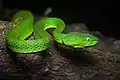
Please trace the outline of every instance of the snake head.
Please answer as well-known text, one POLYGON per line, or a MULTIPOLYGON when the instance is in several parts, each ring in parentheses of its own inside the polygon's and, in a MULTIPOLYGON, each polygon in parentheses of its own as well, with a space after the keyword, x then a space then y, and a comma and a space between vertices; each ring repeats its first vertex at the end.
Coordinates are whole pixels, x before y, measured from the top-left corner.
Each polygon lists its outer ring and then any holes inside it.
POLYGON ((94 46, 99 42, 99 39, 98 38, 94 36, 89 34, 85 34, 85 37, 83 37, 83 42, 82 40, 83 44, 81 44, 85 47, 94 46))
POLYGON ((72 46, 74 48, 82 48, 86 47, 95 46, 99 41, 100 40, 96 37, 92 35, 84 33, 74 32, 73 32, 66 34, 67 35, 63 38, 65 39, 62 39, 62 40, 65 45, 72 46))

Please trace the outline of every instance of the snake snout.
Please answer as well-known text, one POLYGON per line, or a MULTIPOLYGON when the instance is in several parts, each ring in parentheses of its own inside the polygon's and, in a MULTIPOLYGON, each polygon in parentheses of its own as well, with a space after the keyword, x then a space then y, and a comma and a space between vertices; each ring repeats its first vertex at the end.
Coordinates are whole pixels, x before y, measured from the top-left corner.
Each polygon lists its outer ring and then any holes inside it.
POLYGON ((98 42, 98 40, 96 40, 92 42, 94 43, 92 44, 97 44, 98 42))

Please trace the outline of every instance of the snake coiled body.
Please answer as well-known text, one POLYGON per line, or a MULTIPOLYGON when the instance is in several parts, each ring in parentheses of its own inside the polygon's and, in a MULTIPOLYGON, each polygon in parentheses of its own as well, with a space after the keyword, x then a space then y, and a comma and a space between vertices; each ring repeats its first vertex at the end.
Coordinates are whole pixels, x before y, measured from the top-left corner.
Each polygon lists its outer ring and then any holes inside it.
POLYGON ((86 34, 78 32, 71 32, 66 34, 62 33, 65 28, 65 23, 61 19, 53 17, 41 19, 39 21, 35 22, 34 23, 34 18, 31 12, 26 10, 23 10, 18 12, 13 16, 12 21, 14 25, 13 24, 13 29, 8 32, 6 36, 6 41, 8 45, 8 46, 12 51, 20 53, 30 53, 42 51, 50 47, 51 42, 52 38, 51 36, 46 30, 50 28, 55 28, 54 32, 53 30, 53 34, 54 40, 55 40, 59 43, 69 46, 72 46, 74 48, 83 48, 87 46, 93 46, 97 44, 98 42, 98 38, 93 36, 89 34, 86 34), (33 33, 34 39, 32 40, 28 40, 27 38, 32 35, 33 33))

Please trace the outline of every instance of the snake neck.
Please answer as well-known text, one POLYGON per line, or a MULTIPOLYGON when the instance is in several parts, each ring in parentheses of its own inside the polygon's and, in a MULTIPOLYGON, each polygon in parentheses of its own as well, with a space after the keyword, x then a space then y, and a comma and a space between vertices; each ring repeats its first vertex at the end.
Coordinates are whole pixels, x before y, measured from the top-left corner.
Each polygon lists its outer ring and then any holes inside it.
POLYGON ((60 30, 57 28, 53 31, 53 35, 56 42, 57 40, 57 42, 62 44, 63 43, 62 39, 63 40, 66 35, 67 34, 61 33, 64 31, 62 30, 58 31, 60 30))

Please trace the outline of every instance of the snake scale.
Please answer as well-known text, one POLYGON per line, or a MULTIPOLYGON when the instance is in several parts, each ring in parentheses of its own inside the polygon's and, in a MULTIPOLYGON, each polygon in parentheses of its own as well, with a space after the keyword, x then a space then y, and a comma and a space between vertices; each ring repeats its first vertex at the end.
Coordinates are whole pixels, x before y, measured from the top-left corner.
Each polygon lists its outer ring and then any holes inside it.
POLYGON ((16 12, 16 14, 12 17, 13 27, 10 31, 7 32, 6 37, 6 41, 9 48, 13 51, 19 53, 30 53, 42 51, 50 47, 51 42, 52 38, 50 34, 46 31, 47 29, 54 28, 53 32, 53 36, 54 40, 61 44, 63 44, 67 46, 70 46, 74 48, 82 48, 90 46, 93 46, 97 44, 99 40, 98 38, 92 35, 85 33, 77 32, 63 33, 62 33, 65 28, 65 24, 64 21, 58 18, 54 17, 50 17, 38 20, 39 21, 34 22, 34 17, 30 11, 26 10, 23 10, 16 12), (33 33, 34 39, 32 40, 28 40, 28 36, 29 38, 33 33))

